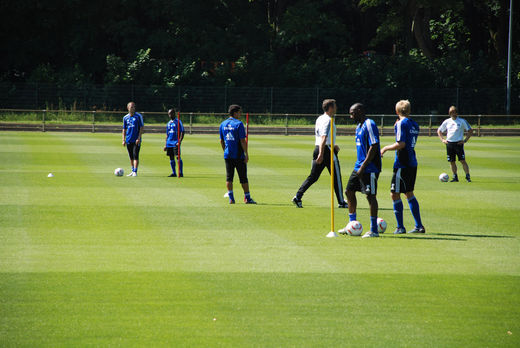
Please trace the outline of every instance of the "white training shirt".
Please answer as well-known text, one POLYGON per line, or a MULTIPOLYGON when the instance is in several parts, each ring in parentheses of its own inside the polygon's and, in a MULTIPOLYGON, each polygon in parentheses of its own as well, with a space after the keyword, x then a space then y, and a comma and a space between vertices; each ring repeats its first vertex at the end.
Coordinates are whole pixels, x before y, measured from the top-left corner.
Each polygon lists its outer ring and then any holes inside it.
POLYGON ((447 132, 447 136, 446 140, 449 142, 458 142, 463 140, 464 136, 464 131, 468 131, 472 128, 465 119, 458 117, 455 120, 450 117, 444 121, 438 129, 443 133, 447 132))
MULTIPOLYGON (((320 145, 321 143, 321 137, 323 136, 327 136, 326 143, 326 145, 331 145, 330 132, 329 133, 330 128, 331 118, 328 114, 324 113, 324 114, 318 117, 315 124, 315 134, 316 138, 315 145, 320 145)), ((334 143, 336 143, 336 126, 334 122, 334 129, 333 133, 334 139, 334 143)))

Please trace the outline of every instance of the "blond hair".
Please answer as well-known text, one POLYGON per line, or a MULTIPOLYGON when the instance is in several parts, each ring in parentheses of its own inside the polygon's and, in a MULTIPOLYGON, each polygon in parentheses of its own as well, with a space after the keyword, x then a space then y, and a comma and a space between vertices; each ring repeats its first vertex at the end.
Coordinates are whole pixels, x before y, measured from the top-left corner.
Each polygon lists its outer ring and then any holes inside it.
POLYGON ((395 107, 396 111, 397 114, 403 116, 409 116, 411 111, 411 105, 409 100, 401 100, 397 102, 395 107))

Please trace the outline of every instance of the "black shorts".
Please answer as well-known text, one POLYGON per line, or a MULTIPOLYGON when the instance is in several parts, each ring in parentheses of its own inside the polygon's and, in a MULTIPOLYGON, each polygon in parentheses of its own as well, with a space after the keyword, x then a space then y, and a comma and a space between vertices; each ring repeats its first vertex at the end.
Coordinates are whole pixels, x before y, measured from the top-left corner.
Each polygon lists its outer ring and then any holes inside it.
POLYGON ((348 181, 346 189, 348 191, 358 191, 364 194, 369 195, 377 195, 377 185, 379 173, 368 173, 364 172, 361 176, 362 177, 358 176, 357 171, 354 170, 351 175, 348 181))
POLYGON ((129 156, 131 160, 139 160, 140 144, 138 146, 135 142, 133 143, 127 143, 127 148, 129 156))
POLYGON ((463 144, 459 144, 456 142, 449 142, 446 146, 447 154, 447 158, 448 162, 455 162, 457 155, 458 161, 465 160, 464 146, 463 144))
POLYGON ((410 167, 406 168, 393 168, 393 175, 391 183, 391 192, 396 193, 405 193, 414 191, 415 184, 417 172, 417 167, 410 167))
POLYGON ((226 167, 226 181, 229 182, 233 182, 235 167, 238 174, 241 185, 242 184, 248 183, 247 172, 247 165, 244 161, 244 159, 225 159, 226 167))
POLYGON ((166 155, 170 157, 170 160, 174 160, 175 158, 178 154, 178 147, 167 147, 166 150, 166 155))

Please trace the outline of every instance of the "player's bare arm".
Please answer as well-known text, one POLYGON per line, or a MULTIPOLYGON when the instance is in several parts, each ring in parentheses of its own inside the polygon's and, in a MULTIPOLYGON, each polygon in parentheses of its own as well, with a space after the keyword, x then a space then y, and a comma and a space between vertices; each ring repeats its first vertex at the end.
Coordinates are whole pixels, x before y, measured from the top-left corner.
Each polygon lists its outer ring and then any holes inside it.
POLYGON ((248 155, 248 151, 247 142, 245 138, 244 139, 240 139, 240 141, 242 148, 244 151, 245 156, 244 163, 248 163, 248 159, 249 159, 248 155))
POLYGON ((443 137, 443 133, 439 130, 437 130, 437 133, 442 143, 446 144, 449 142, 443 137))
POLYGON ((468 130, 466 137, 463 141, 460 142, 460 144, 464 144, 465 143, 470 139, 473 134, 473 129, 469 129, 471 130, 468 130))
POLYGON ((395 150, 399 150, 405 148, 406 144, 405 142, 395 142, 394 144, 385 146, 381 151, 381 156, 383 156, 385 152, 395 150))
POLYGON ((319 147, 319 152, 318 156, 316 160, 316 163, 321 164, 323 161, 323 157, 324 149, 326 142, 327 137, 325 136, 321 136, 321 141, 319 147))
POLYGON ((367 165, 371 162, 375 155, 377 150, 375 145, 371 145, 368 150, 367 155, 365 159, 361 165, 357 172, 358 176, 362 174, 364 171, 367 165))

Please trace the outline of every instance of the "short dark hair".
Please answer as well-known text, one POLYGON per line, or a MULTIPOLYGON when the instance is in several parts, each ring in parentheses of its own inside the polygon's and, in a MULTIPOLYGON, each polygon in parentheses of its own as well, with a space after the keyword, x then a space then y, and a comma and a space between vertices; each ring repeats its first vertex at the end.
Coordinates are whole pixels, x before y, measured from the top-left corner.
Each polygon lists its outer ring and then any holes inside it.
POLYGON ((172 121, 175 117, 176 111, 174 107, 172 107, 168 110, 168 114, 171 120, 172 118, 172 121), (171 115, 170 113, 171 111, 171 115))
POLYGON ((329 107, 334 106, 336 104, 336 100, 334 99, 325 99, 322 104, 323 111, 326 112, 328 111, 329 107))
POLYGON ((237 112, 241 110, 242 109, 241 106, 240 106, 236 104, 233 104, 229 106, 228 111, 229 115, 232 116, 237 112))
POLYGON ((365 106, 361 103, 358 102, 358 103, 353 104, 351 107, 351 109, 358 109, 363 113, 361 114, 365 115, 365 106))

